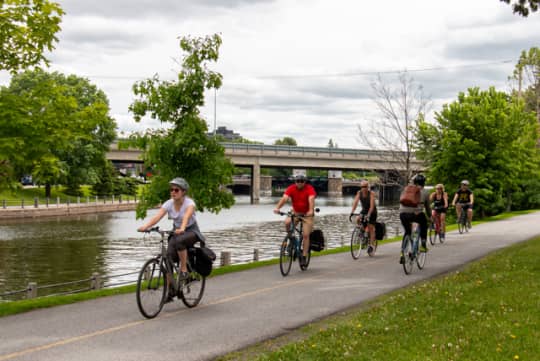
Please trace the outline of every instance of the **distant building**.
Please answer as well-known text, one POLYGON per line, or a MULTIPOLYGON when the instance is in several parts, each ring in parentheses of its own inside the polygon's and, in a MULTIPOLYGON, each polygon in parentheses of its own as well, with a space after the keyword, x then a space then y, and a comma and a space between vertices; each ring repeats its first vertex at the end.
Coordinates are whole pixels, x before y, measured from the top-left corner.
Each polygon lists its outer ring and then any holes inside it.
MULTIPOLYGON (((226 141, 235 141, 233 140, 241 139, 240 133, 236 133, 232 130, 228 130, 225 126, 221 126, 216 129, 216 135, 219 136, 223 137, 226 141)), ((209 134, 208 132, 208 136, 213 136, 215 132, 210 132, 209 134)))

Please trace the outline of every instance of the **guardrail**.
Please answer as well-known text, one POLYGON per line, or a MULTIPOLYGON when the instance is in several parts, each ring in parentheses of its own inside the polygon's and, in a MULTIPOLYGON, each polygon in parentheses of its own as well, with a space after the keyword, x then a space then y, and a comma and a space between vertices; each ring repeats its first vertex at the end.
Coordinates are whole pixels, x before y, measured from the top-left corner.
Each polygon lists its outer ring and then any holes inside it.
POLYGON ((118 203, 137 203, 137 196, 121 196, 123 195, 109 197, 103 197, 101 198, 97 196, 93 197, 84 197, 86 198, 77 197, 74 201, 70 198, 62 199, 59 196, 53 199, 49 198, 42 198, 36 197, 31 201, 23 199, 17 200, 9 199, 11 200, 3 199, 0 202, 2 209, 13 208, 19 208, 23 209, 28 208, 38 208, 42 207, 46 208, 53 207, 65 207, 85 205, 113 204, 118 203))
POLYGON ((324 153, 340 155, 360 155, 364 156, 369 155, 374 155, 386 157, 394 155, 396 152, 381 150, 358 149, 346 148, 315 147, 296 146, 286 145, 270 145, 260 144, 238 143, 220 143, 225 149, 250 151, 248 150, 259 151, 272 151, 276 152, 283 151, 291 153, 324 153))

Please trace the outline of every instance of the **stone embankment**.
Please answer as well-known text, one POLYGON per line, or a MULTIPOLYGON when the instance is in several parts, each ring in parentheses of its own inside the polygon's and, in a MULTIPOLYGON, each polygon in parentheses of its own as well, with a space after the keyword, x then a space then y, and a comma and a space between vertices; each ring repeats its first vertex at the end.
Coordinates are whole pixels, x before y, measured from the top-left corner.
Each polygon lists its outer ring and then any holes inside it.
POLYGON ((0 208, 0 220, 7 219, 14 219, 33 218, 55 216, 79 215, 121 211, 135 210, 137 203, 133 201, 131 202, 119 202, 117 201, 112 203, 92 203, 70 204, 63 204, 34 207, 12 207, 0 208))

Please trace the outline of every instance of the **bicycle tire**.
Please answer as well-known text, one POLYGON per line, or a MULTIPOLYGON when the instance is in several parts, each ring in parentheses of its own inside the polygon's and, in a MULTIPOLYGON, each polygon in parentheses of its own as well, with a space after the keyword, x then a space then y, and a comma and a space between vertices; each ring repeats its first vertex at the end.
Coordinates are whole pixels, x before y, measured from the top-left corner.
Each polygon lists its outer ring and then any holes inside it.
POLYGON ((192 270, 189 275, 189 278, 183 286, 180 291, 180 298, 186 307, 193 308, 199 304, 203 296, 205 288, 206 277, 201 275, 197 272, 192 270))
MULTIPOLYGON (((298 256, 299 260, 300 269, 303 271, 307 270, 308 267, 310 262, 311 256, 311 249, 309 248, 308 250, 308 254, 303 265, 300 262, 300 256, 299 258, 298 256)), ((301 243, 300 250, 300 254, 303 254, 303 246, 301 243)))
POLYGON ((405 245, 403 249, 404 260, 403 267, 404 271, 406 275, 410 274, 412 272, 414 259, 414 254, 412 240, 409 235, 405 235, 404 238, 403 242, 405 245))
POLYGON ((146 261, 139 274, 137 282, 136 296, 138 308, 143 316, 149 319, 156 317, 161 311, 163 307, 166 294, 166 273, 160 258, 153 258, 146 261))
POLYGON ((464 221, 465 222, 463 215, 463 210, 459 218, 458 223, 458 230, 461 235, 464 231, 465 225, 464 221))
POLYGON ((351 236, 351 255, 353 259, 358 259, 362 251, 361 245, 363 237, 362 238, 362 233, 359 227, 355 227, 351 236))
POLYGON ((280 271, 283 277, 287 276, 290 271, 293 259, 293 252, 295 251, 293 248, 293 242, 287 235, 281 243, 280 252, 280 271))
POLYGON ((421 252, 419 249, 421 245, 420 234, 420 226, 418 226, 418 227, 414 233, 413 238, 413 242, 415 254, 416 263, 419 269, 423 269, 425 265, 426 260, 427 252, 421 252))
POLYGON ((434 225, 433 226, 433 222, 432 224, 429 228, 428 235, 429 240, 431 245, 433 245, 436 243, 437 233, 437 232, 434 225))

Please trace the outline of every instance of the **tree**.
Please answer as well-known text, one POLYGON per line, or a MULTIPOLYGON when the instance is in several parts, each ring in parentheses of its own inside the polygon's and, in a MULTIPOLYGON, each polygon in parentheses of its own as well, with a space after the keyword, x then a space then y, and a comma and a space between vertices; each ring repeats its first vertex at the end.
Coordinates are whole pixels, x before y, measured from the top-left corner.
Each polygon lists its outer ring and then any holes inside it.
POLYGON ((224 149, 213 137, 208 137, 206 121, 200 116, 199 108, 204 105, 204 90, 218 88, 222 85, 222 75, 207 69, 208 63, 217 61, 221 39, 217 34, 202 38, 180 37, 180 48, 185 54, 176 81, 160 81, 157 75, 150 79, 136 83, 132 88, 137 99, 129 106, 137 122, 148 115, 172 126, 168 129, 152 130, 132 135, 130 144, 142 149, 144 163, 152 166, 155 172, 152 181, 143 193, 137 209, 137 218, 145 217, 148 208, 153 207, 169 198, 168 183, 172 178, 180 176, 186 179, 191 186, 190 193, 196 202, 198 210, 202 211, 208 209, 213 212, 232 206, 234 198, 224 185, 232 183, 233 165, 225 156, 224 149))
POLYGON ((328 148, 338 148, 338 146, 337 141, 335 144, 332 138, 330 138, 327 145, 328 148))
POLYGON ((515 86, 512 93, 519 98, 525 100, 525 110, 535 112, 538 121, 540 124, 540 48, 536 47, 532 47, 527 51, 522 51, 520 57, 512 75, 509 79, 517 83, 517 90, 515 86))
POLYGON ((429 109, 431 102, 429 98, 424 94, 423 87, 415 82, 413 78, 405 71, 398 75, 399 84, 395 89, 388 85, 379 74, 376 81, 371 84, 374 94, 374 101, 381 115, 380 119, 373 121, 368 126, 358 125, 360 141, 371 149, 379 149, 389 151, 393 160, 399 164, 402 170, 394 169, 395 174, 400 174, 400 179, 395 180, 400 185, 410 180, 413 173, 419 171, 414 165, 415 135, 415 130, 419 121, 423 120, 424 115, 429 109))
POLYGON ((116 136, 116 123, 108 114, 109 110, 107 97, 86 79, 74 75, 66 76, 57 72, 48 73, 40 69, 34 69, 13 76, 9 86, 0 89, 0 159, 8 160, 16 180, 24 174, 32 174, 39 184, 46 184, 46 195, 50 197, 50 185, 60 182, 67 185, 71 194, 78 194, 79 185, 86 183, 91 184, 97 182, 97 171, 102 165, 110 145, 116 136))
POLYGON ((297 146, 297 143, 295 139, 291 137, 286 136, 281 139, 276 140, 274 143, 274 145, 284 145, 293 146, 297 146))
POLYGON ((460 93, 457 100, 450 104, 444 105, 442 111, 436 114, 436 124, 421 122, 418 133, 418 156, 430 162, 429 175, 435 182, 445 184, 448 189, 456 189, 462 179, 468 179, 475 194, 475 208, 482 214, 495 214, 512 206, 512 195, 520 192, 523 181, 530 179, 539 179, 539 163, 538 150, 535 145, 537 137, 537 122, 532 113, 525 111, 523 102, 493 88, 483 92, 476 88, 470 88, 467 93, 460 93))
MULTIPOLYGON (((528 16, 530 12, 535 12, 537 11, 540 4, 540 0, 517 0, 517 2, 512 3, 513 13, 516 14, 526 17, 528 16)), ((511 0, 499 0, 501 1, 510 4, 511 0)))
POLYGON ((54 48, 53 44, 58 41, 55 35, 60 29, 61 18, 64 12, 58 4, 44 0, 5 0, 0 3, 0 70, 7 70, 13 73, 26 68, 43 62, 48 65, 48 61, 43 54, 47 50, 51 52, 54 48))

